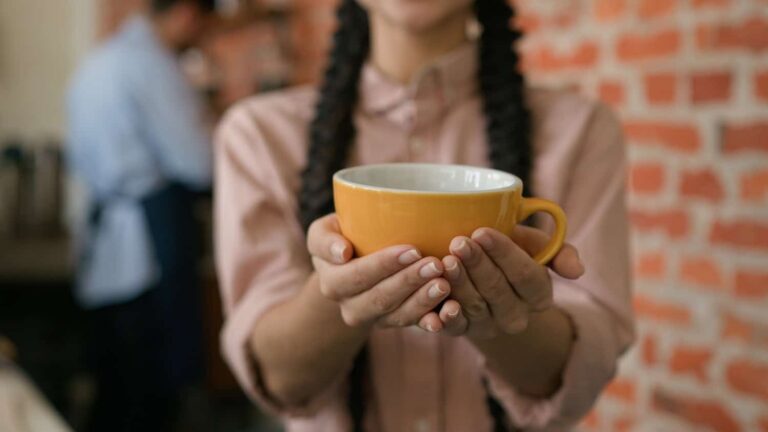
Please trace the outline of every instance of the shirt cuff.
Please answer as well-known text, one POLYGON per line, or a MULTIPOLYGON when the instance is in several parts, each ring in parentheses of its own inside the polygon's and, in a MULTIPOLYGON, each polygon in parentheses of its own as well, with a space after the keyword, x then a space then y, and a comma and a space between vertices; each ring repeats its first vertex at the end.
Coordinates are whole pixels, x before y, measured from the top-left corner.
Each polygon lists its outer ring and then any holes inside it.
MULTIPOLYGON (((296 290, 286 289, 274 292, 267 296, 260 290, 250 289, 232 310, 228 316, 222 330, 221 347, 224 358, 229 365, 240 385, 244 390, 248 397, 264 409, 267 413, 281 417, 304 417, 311 416, 316 413, 339 393, 344 381, 342 377, 326 390, 300 406, 285 406, 278 403, 271 397, 264 387, 257 358, 253 354, 250 348, 250 340, 253 329, 257 321, 272 308, 296 295, 296 290)), ((269 283, 275 283, 282 286, 297 286, 301 284, 302 280, 276 280, 281 278, 276 278, 269 283)))
POLYGON ((484 368, 490 391, 497 399, 508 415, 513 424, 528 431, 559 431, 568 430, 587 413, 602 390, 615 374, 617 361, 621 351, 617 337, 613 330, 614 323, 610 315, 584 293, 574 292, 566 298, 556 299, 556 303, 570 318, 574 326, 575 338, 571 353, 563 372, 562 385, 555 394, 547 398, 532 398, 519 393, 500 376, 489 363, 484 368))

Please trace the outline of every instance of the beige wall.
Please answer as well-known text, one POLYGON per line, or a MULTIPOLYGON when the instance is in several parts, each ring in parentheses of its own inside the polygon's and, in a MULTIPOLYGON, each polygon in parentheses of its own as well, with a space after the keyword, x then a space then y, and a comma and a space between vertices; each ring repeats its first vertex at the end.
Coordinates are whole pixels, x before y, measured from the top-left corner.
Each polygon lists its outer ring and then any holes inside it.
POLYGON ((67 84, 80 56, 87 50, 93 39, 95 19, 95 0, 1 0, 0 5, 0 141, 11 135, 23 137, 28 140, 36 140, 51 136, 62 137, 65 129, 64 97, 67 84))

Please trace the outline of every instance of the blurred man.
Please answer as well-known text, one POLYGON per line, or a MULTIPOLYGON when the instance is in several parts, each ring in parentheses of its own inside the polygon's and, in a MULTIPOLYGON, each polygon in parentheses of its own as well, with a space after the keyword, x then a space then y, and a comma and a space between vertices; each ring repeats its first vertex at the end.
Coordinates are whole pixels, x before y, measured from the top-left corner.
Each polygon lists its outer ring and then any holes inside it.
POLYGON ((149 0, 149 10, 128 20, 114 37, 104 43, 85 61, 75 78, 68 97, 69 125, 68 153, 73 176, 85 185, 89 200, 88 220, 79 234, 80 253, 76 297, 89 314, 89 349, 99 387, 90 431, 171 431, 180 391, 200 379, 202 364, 199 295, 196 264, 198 235, 193 218, 193 191, 209 188, 211 177, 211 155, 201 105, 180 71, 175 55, 193 43, 202 29, 205 14, 212 9, 213 0, 149 0))

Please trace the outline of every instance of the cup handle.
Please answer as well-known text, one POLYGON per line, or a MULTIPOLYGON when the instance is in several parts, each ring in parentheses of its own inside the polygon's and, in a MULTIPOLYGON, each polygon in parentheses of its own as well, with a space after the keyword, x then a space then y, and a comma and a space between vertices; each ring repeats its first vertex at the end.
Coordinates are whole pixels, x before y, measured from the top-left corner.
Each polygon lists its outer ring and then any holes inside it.
POLYGON ((564 211, 556 204, 550 201, 538 198, 523 198, 523 199, 518 211, 517 218, 518 223, 524 220, 534 213, 540 211, 550 214, 555 222, 555 229, 549 242, 544 248, 532 258, 540 264, 545 265, 559 252, 563 245, 565 239, 567 228, 567 221, 564 211))

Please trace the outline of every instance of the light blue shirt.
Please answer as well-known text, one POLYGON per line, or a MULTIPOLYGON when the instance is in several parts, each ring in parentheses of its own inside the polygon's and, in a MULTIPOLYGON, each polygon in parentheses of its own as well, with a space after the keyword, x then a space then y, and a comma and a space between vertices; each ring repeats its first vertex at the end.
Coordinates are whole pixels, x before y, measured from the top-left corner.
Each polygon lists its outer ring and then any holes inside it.
POLYGON ((85 188, 90 202, 97 200, 104 203, 100 224, 94 232, 84 227, 75 231, 83 234, 78 243, 86 246, 90 258, 81 263, 78 270, 76 294, 82 306, 91 308, 130 300, 150 288, 157 279, 158 272, 144 215, 138 200, 172 180, 197 188, 206 188, 210 183, 212 174, 210 140, 205 129, 202 107, 193 90, 185 80, 173 53, 157 39, 146 17, 137 16, 128 21, 117 34, 88 57, 76 75, 69 91, 67 104, 69 117, 68 160, 73 175, 85 188))

